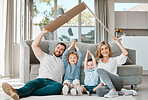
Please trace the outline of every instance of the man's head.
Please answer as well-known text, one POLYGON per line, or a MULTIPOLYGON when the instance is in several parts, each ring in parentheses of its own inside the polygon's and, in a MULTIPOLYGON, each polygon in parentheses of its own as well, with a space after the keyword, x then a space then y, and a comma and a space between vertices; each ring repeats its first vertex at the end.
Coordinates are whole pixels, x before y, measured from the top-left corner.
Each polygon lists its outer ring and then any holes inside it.
POLYGON ((63 53, 66 49, 66 45, 63 43, 59 42, 56 46, 54 50, 54 55, 57 57, 61 57, 63 53))

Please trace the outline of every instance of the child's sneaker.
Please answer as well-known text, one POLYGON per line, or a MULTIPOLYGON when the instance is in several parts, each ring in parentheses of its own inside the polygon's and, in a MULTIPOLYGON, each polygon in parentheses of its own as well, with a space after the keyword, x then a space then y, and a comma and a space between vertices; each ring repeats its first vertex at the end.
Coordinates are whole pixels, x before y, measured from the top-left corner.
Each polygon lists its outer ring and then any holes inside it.
POLYGON ((67 85, 65 85, 64 87, 63 85, 62 91, 63 95, 68 95, 68 93, 69 89, 67 85))
POLYGON ((90 95, 94 92, 93 91, 91 88, 89 91, 89 95, 90 95))
POLYGON ((76 96, 76 89, 74 88, 72 88, 70 92, 72 96, 76 96))
POLYGON ((134 95, 133 96, 137 95, 137 92, 134 90, 120 89, 122 90, 120 91, 126 93, 122 96, 130 95, 134 95))
POLYGON ((78 95, 82 95, 82 88, 79 84, 76 88, 78 95))
POLYGON ((19 100, 19 97, 16 91, 6 82, 4 82, 3 84, 2 82, 2 87, 5 93, 11 97, 15 100, 19 100))
POLYGON ((117 97, 118 96, 118 92, 116 92, 112 89, 105 95, 103 96, 107 98, 117 97))
POLYGON ((90 96, 90 95, 89 91, 86 91, 87 95, 90 96))

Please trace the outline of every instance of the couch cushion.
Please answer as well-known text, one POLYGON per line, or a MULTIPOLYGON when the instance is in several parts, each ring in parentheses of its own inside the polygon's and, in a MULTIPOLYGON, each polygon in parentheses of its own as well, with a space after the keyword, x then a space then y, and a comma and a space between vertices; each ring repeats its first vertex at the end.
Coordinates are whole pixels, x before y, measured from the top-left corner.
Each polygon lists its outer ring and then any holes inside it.
MULTIPOLYGON (((127 50, 129 54, 126 62, 125 65, 134 64, 135 64, 135 59, 136 61, 135 54, 135 50, 127 49, 126 47, 126 51, 127 50)), ((114 41, 110 44, 110 45, 112 49, 113 53, 113 57, 115 57, 121 55, 122 52, 120 48, 116 45, 114 41)))
MULTIPOLYGON (((85 58, 86 52, 87 54, 87 50, 88 48, 95 57, 95 53, 97 49, 97 44, 93 44, 83 43, 78 43, 77 45, 78 47, 81 51, 83 55, 83 58, 85 58)), ((90 57, 89 55, 88 60, 90 57)), ((83 60, 84 60, 85 59, 83 59, 83 60)))
MULTIPOLYGON (((56 48, 57 43, 61 42, 65 44, 67 48, 71 45, 71 42, 59 41, 48 40, 50 41, 48 42, 49 48, 49 54, 52 55, 54 51, 55 46, 56 48)), ((75 50, 74 46, 70 51, 75 51, 75 50)))
POLYGON ((31 68, 30 66, 31 70, 30 74, 38 75, 39 74, 39 70, 40 64, 31 64, 31 68))
POLYGON ((142 75, 143 70, 142 67, 143 66, 137 65, 124 65, 120 67, 119 66, 117 72, 119 76, 127 76, 130 75, 128 76, 137 75, 142 75))
MULTIPOLYGON (((35 56, 31 47, 31 45, 33 41, 34 40, 28 40, 30 41, 26 40, 26 44, 30 47, 30 64, 39 64, 39 62, 37 58, 35 56)), ((48 53, 48 41, 47 40, 45 41, 41 41, 41 44, 40 42, 39 46, 45 53, 48 53)))
POLYGON ((122 78, 124 86, 125 85, 137 85, 142 83, 142 75, 132 75, 128 76, 119 76, 122 78))

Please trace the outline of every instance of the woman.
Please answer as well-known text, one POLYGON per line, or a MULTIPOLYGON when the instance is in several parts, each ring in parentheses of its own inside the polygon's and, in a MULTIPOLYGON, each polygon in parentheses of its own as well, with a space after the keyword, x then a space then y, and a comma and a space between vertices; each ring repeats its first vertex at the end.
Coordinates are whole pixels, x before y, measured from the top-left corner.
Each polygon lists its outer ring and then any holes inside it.
POLYGON ((102 97, 102 96, 107 97, 113 97, 118 96, 118 92, 116 92, 121 90, 120 94, 121 92, 124 95, 128 95, 130 94, 135 95, 137 94, 136 91, 132 90, 128 90, 122 89, 123 87, 123 82, 121 78, 117 75, 117 67, 120 66, 126 62, 128 54, 127 50, 121 45, 117 38, 113 37, 114 42, 115 42, 117 46, 118 45, 122 52, 122 54, 121 55, 116 57, 112 57, 113 52, 112 51, 110 45, 106 42, 104 41, 99 44, 97 48, 96 55, 98 63, 98 67, 99 69, 97 70, 98 74, 101 79, 101 80, 104 85, 104 86, 99 87, 96 91, 97 94, 102 97))

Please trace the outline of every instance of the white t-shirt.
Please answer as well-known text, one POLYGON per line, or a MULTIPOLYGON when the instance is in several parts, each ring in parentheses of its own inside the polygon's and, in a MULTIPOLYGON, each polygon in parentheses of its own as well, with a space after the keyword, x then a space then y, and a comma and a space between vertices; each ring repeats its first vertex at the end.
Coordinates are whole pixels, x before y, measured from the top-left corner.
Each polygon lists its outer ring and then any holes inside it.
POLYGON ((102 58, 99 59, 98 64, 98 68, 101 68, 115 75, 117 75, 117 67, 118 67, 125 63, 127 59, 127 56, 123 55, 123 53, 119 56, 115 57, 111 57, 109 58, 107 63, 103 63, 102 60, 102 58))
POLYGON ((56 57, 55 55, 52 56, 47 54, 43 52, 42 54, 38 59, 40 62, 39 74, 37 78, 46 78, 51 79, 60 83, 62 83, 62 79, 64 74, 64 65, 61 58, 60 57, 56 57))

